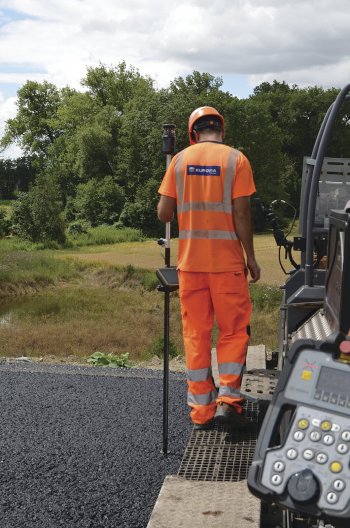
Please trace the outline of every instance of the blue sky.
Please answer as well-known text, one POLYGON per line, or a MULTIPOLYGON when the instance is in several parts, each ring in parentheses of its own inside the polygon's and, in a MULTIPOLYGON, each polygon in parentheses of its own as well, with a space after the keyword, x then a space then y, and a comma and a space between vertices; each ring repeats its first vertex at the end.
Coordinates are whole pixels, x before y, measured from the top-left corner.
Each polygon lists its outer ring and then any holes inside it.
POLYGON ((45 79, 59 86, 69 85, 78 89, 88 66, 96 66, 100 62, 113 66, 123 60, 156 80, 158 86, 167 86, 175 77, 188 74, 195 70, 221 76, 224 81, 224 89, 239 97, 247 97, 259 83, 276 79, 301 86, 341 87, 350 82, 350 40, 348 36, 350 24, 349 0, 177 0, 171 3, 160 0, 48 0, 0 0, 0 135, 5 120, 13 116, 16 110, 15 101, 17 89, 29 79, 41 81, 45 79))

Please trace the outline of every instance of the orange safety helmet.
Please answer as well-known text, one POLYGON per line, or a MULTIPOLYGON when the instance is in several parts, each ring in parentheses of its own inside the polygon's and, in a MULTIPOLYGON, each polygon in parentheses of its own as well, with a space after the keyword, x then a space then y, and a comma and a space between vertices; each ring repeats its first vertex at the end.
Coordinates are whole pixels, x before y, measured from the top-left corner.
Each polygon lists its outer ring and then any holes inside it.
POLYGON ((192 112, 189 118, 188 128, 190 143, 192 145, 196 143, 196 141, 193 132, 194 126, 196 122, 199 119, 205 116, 215 116, 219 118, 221 122, 223 135, 224 137, 224 119, 222 115, 214 108, 209 106, 204 106, 198 108, 192 112))

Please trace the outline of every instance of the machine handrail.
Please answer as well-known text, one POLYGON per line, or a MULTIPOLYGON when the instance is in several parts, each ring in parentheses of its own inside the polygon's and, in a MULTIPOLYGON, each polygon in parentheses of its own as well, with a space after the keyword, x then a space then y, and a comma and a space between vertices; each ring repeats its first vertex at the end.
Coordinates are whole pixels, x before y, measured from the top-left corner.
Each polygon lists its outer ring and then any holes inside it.
POLYGON ((311 158, 316 159, 315 166, 310 165, 310 175, 308 179, 305 196, 309 196, 307 211, 306 232, 305 270, 305 285, 312 287, 314 279, 313 249, 314 245, 313 234, 314 222, 316 207, 317 191, 325 153, 337 115, 341 106, 345 101, 350 99, 349 90, 350 92, 350 83, 341 90, 334 102, 328 110, 322 124, 318 135, 316 139, 311 158))

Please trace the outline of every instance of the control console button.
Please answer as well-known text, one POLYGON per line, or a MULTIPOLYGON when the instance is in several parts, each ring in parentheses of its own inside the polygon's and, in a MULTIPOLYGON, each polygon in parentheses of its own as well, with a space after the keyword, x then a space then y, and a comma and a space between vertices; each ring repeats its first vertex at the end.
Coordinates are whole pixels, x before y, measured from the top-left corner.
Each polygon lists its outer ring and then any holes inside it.
POLYGON ((335 461, 330 464, 330 471, 334 473, 340 473, 342 471, 343 467, 342 463, 338 461, 335 461))
POLYGON ((309 421, 306 419, 301 419, 298 421, 298 425, 299 429, 305 430, 306 429, 309 427, 309 421))
POLYGON ((293 460, 297 458, 298 454, 297 450, 291 448, 287 451, 286 455, 289 460, 293 460))
POLYGON ((273 474, 271 478, 271 483, 276 486, 280 485, 282 483, 282 479, 281 475, 277 474, 273 474))
POLYGON ((329 492, 326 497, 327 502, 330 504, 336 504, 338 502, 338 498, 337 494, 333 492, 329 492))
POLYGON ((294 440, 298 441, 298 442, 303 440, 305 436, 305 433, 303 431, 299 430, 297 430, 294 434, 293 436, 294 440))
POLYGON ((303 456, 305 460, 312 460, 314 458, 314 454, 315 454, 313 450, 309 449, 307 449, 303 452, 303 456))
POLYGON ((316 457, 316 461, 320 464, 325 464, 328 460, 328 455, 324 453, 319 453, 316 457))
POLYGON ((273 466, 274 471, 281 472, 283 472, 285 468, 285 463, 282 461, 276 461, 273 466))
POLYGON ((337 446, 337 452, 340 454, 346 454, 349 450, 349 446, 345 444, 342 443, 337 446))
POLYGON ((346 441, 350 441, 350 431, 348 430, 344 430, 341 435, 342 440, 346 441))
POLYGON ((343 491, 345 489, 345 485, 346 486, 344 481, 340 479, 338 479, 333 482, 333 486, 334 490, 335 490, 339 492, 343 491))
POLYGON ((313 430, 315 431, 311 431, 309 435, 311 441, 316 442, 318 442, 321 438, 321 433, 319 431, 313 430))
POLYGON ((320 426, 321 430, 326 432, 331 430, 332 426, 332 423, 330 422, 331 421, 325 420, 321 422, 320 426))
POLYGON ((335 440, 333 436, 329 434, 325 435, 323 439, 323 443, 326 445, 331 445, 333 444, 335 440))

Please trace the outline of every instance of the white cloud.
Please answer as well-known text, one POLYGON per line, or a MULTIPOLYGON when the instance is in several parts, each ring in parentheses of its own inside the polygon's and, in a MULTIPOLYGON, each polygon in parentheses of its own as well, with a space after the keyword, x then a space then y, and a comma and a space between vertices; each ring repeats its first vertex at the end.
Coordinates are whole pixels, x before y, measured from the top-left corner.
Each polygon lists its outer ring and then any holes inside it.
MULTIPOLYGON (((16 115, 17 108, 16 105, 16 97, 12 97, 5 99, 0 91, 0 136, 2 136, 4 132, 5 122, 16 115)), ((22 155, 21 149, 17 145, 13 145, 7 149, 1 153, 1 157, 16 158, 22 155)))
POLYGON ((250 82, 257 84, 275 78, 302 85, 341 86, 349 82, 350 41, 347 36, 350 23, 350 11, 346 0, 180 0, 170 3, 162 0, 57 0, 0 0, 0 10, 10 9, 21 13, 21 19, 4 20, 0 32, 0 65, 18 70, 18 76, 6 77, 5 73, 0 74, 0 82, 23 82, 22 65, 32 65, 33 72, 47 72, 38 74, 61 86, 67 84, 77 87, 88 66, 94 66, 101 62, 115 65, 122 60, 139 68, 142 73, 151 75, 162 86, 167 85, 175 76, 189 73, 194 69, 218 75, 233 74, 249 76, 250 82))

